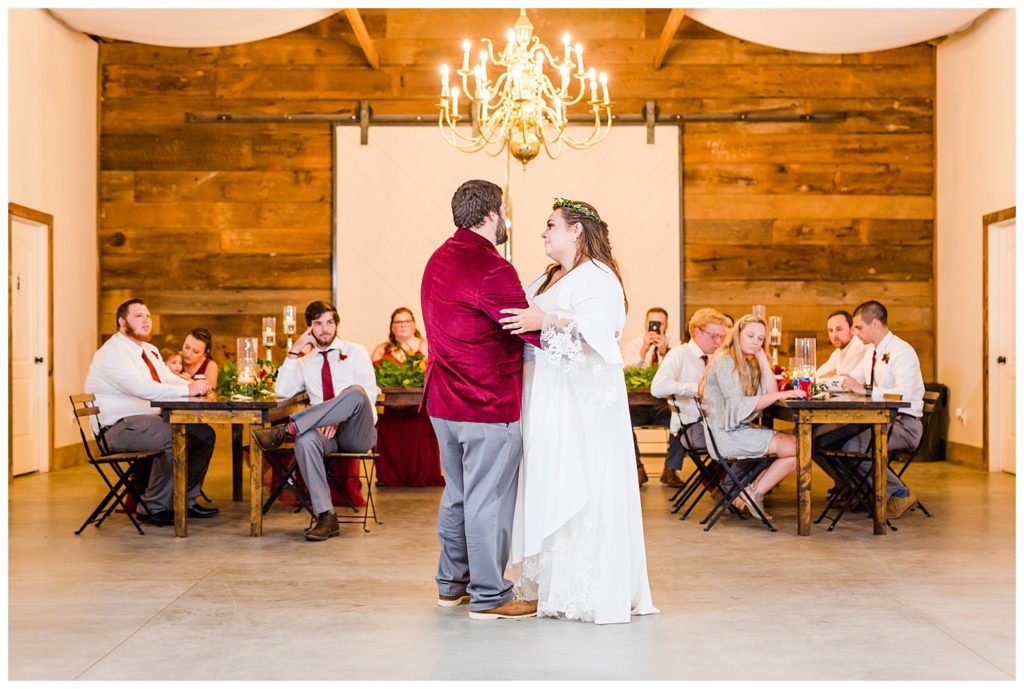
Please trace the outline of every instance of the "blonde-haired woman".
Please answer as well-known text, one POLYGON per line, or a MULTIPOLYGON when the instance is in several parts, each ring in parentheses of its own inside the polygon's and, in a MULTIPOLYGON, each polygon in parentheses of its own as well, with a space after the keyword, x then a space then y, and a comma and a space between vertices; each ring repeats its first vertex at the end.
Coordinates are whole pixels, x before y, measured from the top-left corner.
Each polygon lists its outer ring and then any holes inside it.
MULTIPOLYGON (((709 361, 699 387, 709 426, 719 453, 728 458, 751 458, 771 454, 777 457, 751 484, 747 491, 763 514, 763 495, 796 469, 797 439, 791 434, 752 425, 762 410, 781 399, 805 397, 803 390, 777 391, 774 376, 765 345, 766 324, 763 318, 748 314, 739 319, 720 348, 709 361)), ((741 498, 750 513, 757 515, 745 498, 741 498)), ((714 449, 709 440, 709 452, 714 449)))

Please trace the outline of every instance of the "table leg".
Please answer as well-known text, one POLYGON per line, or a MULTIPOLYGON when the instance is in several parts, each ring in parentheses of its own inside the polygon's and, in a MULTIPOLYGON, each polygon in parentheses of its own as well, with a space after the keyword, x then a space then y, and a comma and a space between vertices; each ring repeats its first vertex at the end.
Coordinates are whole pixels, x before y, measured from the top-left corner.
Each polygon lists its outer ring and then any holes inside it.
POLYGON ((813 426, 810 422, 797 423, 798 445, 797 488, 798 494, 798 534, 802 536, 809 536, 811 532, 811 482, 812 448, 813 439, 812 432, 813 426))
POLYGON ((187 426, 183 424, 172 424, 172 439, 173 507, 175 523, 175 536, 182 537, 187 537, 187 466, 188 462, 187 453, 187 426))
POLYGON ((242 500, 242 475, 243 453, 243 434, 248 425, 234 423, 231 425, 232 437, 232 500, 237 502, 242 500))
MULTIPOLYGON (((264 496, 263 485, 264 463, 263 453, 257 442, 249 442, 250 452, 250 536, 257 537, 262 535, 263 516, 262 507, 264 496)), ((264 425, 269 427, 269 423, 264 425)))
POLYGON ((875 451, 873 459, 874 493, 875 508, 874 513, 874 535, 885 535, 886 509, 887 432, 886 424, 874 424, 875 451))

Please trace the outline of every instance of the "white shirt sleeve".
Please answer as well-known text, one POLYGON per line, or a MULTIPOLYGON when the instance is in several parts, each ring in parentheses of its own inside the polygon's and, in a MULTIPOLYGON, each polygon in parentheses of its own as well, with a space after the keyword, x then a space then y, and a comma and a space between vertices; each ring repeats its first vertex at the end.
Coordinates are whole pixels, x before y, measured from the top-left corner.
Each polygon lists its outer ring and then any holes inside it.
POLYGON ((376 402, 380 390, 377 386, 372 362, 366 349, 360 345, 355 345, 349 353, 353 379, 354 383, 364 389, 368 397, 375 423, 377 419, 376 402))
POLYGON ((824 364, 819 367, 816 372, 816 378, 822 377, 824 372, 829 371, 833 371, 835 375, 839 374, 839 362, 841 351, 836 347, 824 364))
POLYGON ((661 363, 652 381, 651 388, 651 394, 655 397, 666 399, 676 396, 683 397, 694 397, 697 393, 699 379, 695 381, 683 380, 686 369, 686 355, 683 345, 670 350, 661 363))
POLYGON ((278 397, 287 398, 294 396, 305 389, 305 385, 302 376, 302 367, 298 358, 286 358, 279 368, 275 384, 275 391, 278 397))

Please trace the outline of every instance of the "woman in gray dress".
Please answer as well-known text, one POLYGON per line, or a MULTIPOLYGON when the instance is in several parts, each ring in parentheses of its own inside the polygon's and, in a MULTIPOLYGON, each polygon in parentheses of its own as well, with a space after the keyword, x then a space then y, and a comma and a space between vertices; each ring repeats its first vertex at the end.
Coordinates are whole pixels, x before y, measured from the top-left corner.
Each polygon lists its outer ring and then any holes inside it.
MULTIPOLYGON (((797 441, 794 435, 752 425, 762 410, 778 400, 806 396, 802 390, 777 391, 774 377, 765 346, 766 323, 763 318, 748 314, 739 319, 720 348, 709 361, 699 387, 708 422, 719 452, 726 458, 751 458, 771 454, 777 457, 751 484, 747 491, 763 513, 763 495, 796 469, 797 441)), ((756 514, 745 498, 741 498, 749 512, 756 514)), ((709 451, 714 451, 709 441, 709 451)))

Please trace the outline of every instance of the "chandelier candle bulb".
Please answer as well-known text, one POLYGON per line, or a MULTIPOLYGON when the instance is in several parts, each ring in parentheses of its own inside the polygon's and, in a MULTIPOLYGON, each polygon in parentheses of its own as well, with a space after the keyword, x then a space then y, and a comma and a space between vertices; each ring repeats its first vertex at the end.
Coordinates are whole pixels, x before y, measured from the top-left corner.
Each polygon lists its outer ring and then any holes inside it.
POLYGON ((453 119, 458 119, 459 109, 458 104, 460 92, 457 86, 451 89, 451 93, 452 98, 451 105, 451 114, 453 119))
POLYGON ((563 65, 568 65, 570 61, 570 36, 568 32, 563 33, 562 40, 564 46, 564 50, 563 65))
POLYGON ((602 88, 603 101, 604 105, 608 105, 610 101, 609 102, 609 97, 607 85, 608 78, 606 73, 601 72, 599 78, 602 88))
POLYGON ((575 47, 577 66, 577 77, 583 77, 584 73, 583 52, 583 47, 581 43, 576 43, 575 47))
POLYGON ((462 68, 462 71, 468 73, 469 71, 469 53, 471 45, 470 41, 467 39, 463 41, 464 56, 464 60, 462 68))
POLYGON ((486 49, 480 51, 480 67, 482 79, 484 84, 488 83, 487 68, 487 62, 488 54, 486 49))
POLYGON ((590 80, 591 96, 591 103, 597 103, 597 84, 595 71, 591 69, 588 74, 590 80))
POLYGON ((442 98, 446 98, 450 95, 449 86, 449 67, 445 64, 441 66, 442 86, 442 98))
POLYGON ((567 62, 562 64, 560 68, 561 76, 561 94, 563 97, 567 96, 568 91, 569 73, 569 65, 567 62))

